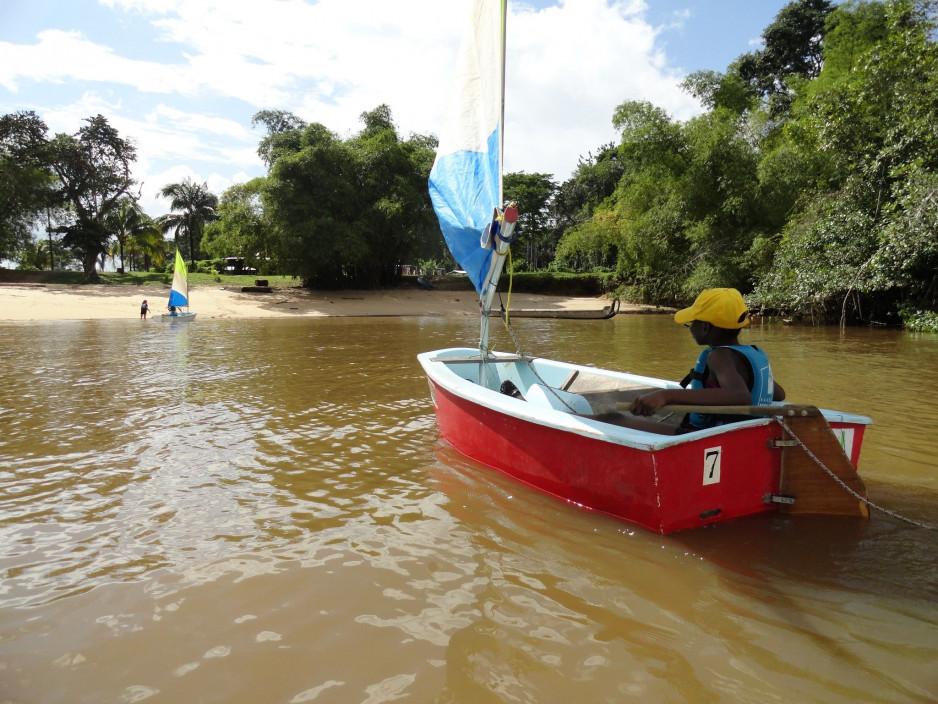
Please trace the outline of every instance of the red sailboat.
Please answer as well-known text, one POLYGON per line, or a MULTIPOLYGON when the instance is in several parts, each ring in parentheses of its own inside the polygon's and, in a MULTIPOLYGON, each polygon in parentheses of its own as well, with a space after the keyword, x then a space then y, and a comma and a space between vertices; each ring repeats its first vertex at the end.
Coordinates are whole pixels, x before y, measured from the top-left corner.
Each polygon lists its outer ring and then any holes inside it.
MULTIPOLYGON (((692 411, 749 416, 748 420, 677 435, 653 433, 603 422, 592 417, 622 407, 637 395, 661 388, 680 388, 676 382, 488 350, 489 316, 501 271, 512 240, 518 212, 512 204, 504 205, 501 184, 505 22, 505 0, 476 0, 471 28, 461 50, 457 77, 430 180, 431 197, 450 251, 472 280, 480 297, 480 339, 478 348, 450 348, 417 355, 428 379, 440 433, 459 452, 533 487, 584 508, 599 511, 663 534, 771 511, 868 516, 865 489, 856 469, 868 417, 780 403, 740 407, 694 407, 692 411)), ((665 407, 656 417, 664 425, 680 420, 687 408, 665 407)))

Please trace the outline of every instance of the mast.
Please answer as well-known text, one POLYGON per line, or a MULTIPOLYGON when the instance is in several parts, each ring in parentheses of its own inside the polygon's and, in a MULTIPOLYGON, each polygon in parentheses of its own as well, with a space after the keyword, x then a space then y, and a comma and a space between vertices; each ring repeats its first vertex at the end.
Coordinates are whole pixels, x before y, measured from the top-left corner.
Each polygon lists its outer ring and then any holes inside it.
POLYGON ((498 147, 498 200, 490 227, 491 246, 494 250, 480 295, 480 336, 479 349, 483 357, 488 351, 489 325, 489 314, 508 252, 518 214, 514 203, 504 207, 503 181, 505 92, 506 38, 507 0, 500 0, 500 58, 499 85, 500 107, 498 127, 499 132, 498 147))
POLYGON ((461 45, 436 156, 428 182, 430 196, 444 237, 452 255, 468 274, 479 296, 481 320, 479 347, 483 357, 487 355, 490 312, 517 218, 517 211, 513 204, 505 208, 503 197, 506 28, 507 0, 474 0, 472 18, 461 45))
POLYGON ((498 172, 498 201, 499 207, 504 203, 503 182, 503 168, 505 133, 504 127, 506 82, 506 44, 507 0, 501 0, 500 5, 500 69, 499 88, 500 102, 498 172))

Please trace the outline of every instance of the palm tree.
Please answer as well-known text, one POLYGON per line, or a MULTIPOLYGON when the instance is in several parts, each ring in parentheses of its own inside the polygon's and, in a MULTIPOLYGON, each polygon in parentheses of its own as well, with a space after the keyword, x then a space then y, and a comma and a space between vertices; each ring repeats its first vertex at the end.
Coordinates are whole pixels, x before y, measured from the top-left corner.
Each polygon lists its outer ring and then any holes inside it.
POLYGON ((177 248, 179 235, 184 234, 188 238, 190 266, 194 269, 195 265, 196 248, 199 243, 204 224, 217 219, 216 210, 219 198, 208 190, 207 183, 197 184, 187 177, 183 182, 170 184, 164 187, 160 192, 162 197, 170 199, 170 207, 172 211, 180 211, 164 215, 156 219, 164 232, 173 231, 177 248))
POLYGON ((151 264, 158 268, 164 266, 167 259, 167 244, 161 228, 153 218, 147 218, 150 227, 141 229, 131 238, 128 244, 128 253, 135 269, 146 271, 150 269, 151 264))
MULTIPOLYGON (((129 253, 127 249, 134 238, 148 230, 153 230, 155 225, 152 219, 144 213, 137 202, 131 198, 124 198, 119 201, 116 208, 108 214, 106 221, 109 228, 115 236, 117 241, 117 253, 120 258, 121 264, 120 269, 123 270, 125 265, 125 254, 129 253)), ((157 233, 161 232, 156 228, 157 233)))
POLYGON ((28 242, 24 248, 18 254, 18 262, 21 266, 30 267, 40 270, 44 268, 49 261, 49 248, 47 243, 42 239, 28 242))

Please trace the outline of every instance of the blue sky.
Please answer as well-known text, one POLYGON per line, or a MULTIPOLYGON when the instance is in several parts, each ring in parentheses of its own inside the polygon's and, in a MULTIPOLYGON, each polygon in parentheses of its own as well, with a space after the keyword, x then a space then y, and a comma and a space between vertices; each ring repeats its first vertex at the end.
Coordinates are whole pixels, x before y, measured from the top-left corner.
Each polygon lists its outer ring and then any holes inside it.
MULTIPOLYGON (((207 184, 219 196, 227 186, 265 173, 255 150, 262 133, 250 125, 251 116, 260 109, 285 109, 346 136, 360 129, 359 114, 388 103, 401 133, 438 133, 450 76, 469 0, 88 0, 0 0, 0 115, 19 110, 35 110, 54 132, 76 132, 83 119, 100 113, 139 147, 134 177, 142 183, 142 206, 154 217, 168 210, 156 194, 162 186, 188 177, 207 184)), ((580 156, 617 137, 610 123, 615 106, 628 99, 648 100, 682 120, 701 110, 677 85, 688 73, 703 69, 723 70, 736 57, 759 46, 760 34, 788 0, 509 0, 505 169, 552 173, 559 182, 569 177, 580 156)))

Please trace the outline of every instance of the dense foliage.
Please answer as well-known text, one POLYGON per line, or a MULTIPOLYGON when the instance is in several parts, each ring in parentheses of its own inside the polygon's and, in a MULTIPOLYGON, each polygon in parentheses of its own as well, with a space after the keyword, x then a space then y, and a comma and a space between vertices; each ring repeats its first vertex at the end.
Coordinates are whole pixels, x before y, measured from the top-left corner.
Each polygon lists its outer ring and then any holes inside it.
POLYGON ((45 159, 44 148, 47 142, 47 127, 34 112, 20 112, 0 116, 0 258, 11 258, 30 247, 32 227, 40 215, 55 206, 54 175, 45 159))
POLYGON ((805 86, 778 143, 813 166, 812 180, 802 189, 799 206, 784 226, 773 267, 761 275, 755 296, 769 306, 822 317, 893 322, 900 310, 936 310, 938 299, 938 261, 936 257, 938 212, 938 48, 934 40, 934 13, 929 3, 900 1, 879 5, 851 6, 855 14, 839 9, 831 14, 827 43, 832 59, 815 82, 805 86))
POLYGON ((516 230, 517 243, 513 246, 515 267, 519 271, 525 269, 538 270, 546 268, 553 260, 557 242, 555 228, 550 226, 549 205, 556 192, 556 185, 549 174, 537 173, 533 174, 517 173, 505 174, 503 187, 506 199, 515 202, 519 211, 519 218, 516 230))
POLYGON ((275 230, 266 214, 261 199, 261 191, 266 180, 262 178, 257 178, 242 184, 237 184, 226 190, 219 201, 216 219, 207 224, 201 244, 202 251, 215 258, 223 259, 229 256, 240 256, 244 261, 244 265, 269 274, 272 270, 270 265, 272 241, 268 234, 275 230))
POLYGON ((388 107, 383 105, 360 116, 365 128, 345 140, 318 123, 304 125, 300 120, 282 112, 266 111, 255 118, 267 125, 269 134, 261 143, 260 153, 271 169, 260 191, 261 202, 272 233, 268 252, 277 271, 299 277, 307 285, 323 288, 388 286, 400 277, 402 265, 442 253, 440 240, 426 185, 436 146, 434 139, 417 135, 405 140, 399 138, 388 107))
POLYGON ((108 252, 119 257, 120 263, 118 271, 123 271, 128 260, 132 269, 148 269, 151 262, 160 265, 165 257, 165 244, 162 237, 162 230, 157 222, 145 214, 137 202, 128 196, 118 202, 115 208, 107 214, 105 224, 114 237, 114 244, 108 252))
POLYGON ((174 236, 174 247, 180 250, 183 257, 188 259, 193 268, 199 255, 203 231, 206 224, 216 219, 216 208, 218 204, 218 197, 209 191, 207 183, 199 184, 186 177, 182 182, 168 184, 160 190, 161 196, 170 200, 170 207, 172 212, 159 217, 157 222, 164 232, 172 232, 174 236))
POLYGON ((121 137, 102 115, 86 119, 84 125, 73 135, 61 133, 49 138, 46 125, 32 112, 19 112, 0 117, 0 254, 10 256, 23 249, 30 232, 44 214, 50 239, 53 231, 62 234, 62 245, 79 259, 86 275, 94 276, 96 262, 107 250, 112 235, 105 222, 121 199, 127 197, 134 182, 131 176, 131 165, 136 159, 135 145, 121 137), (53 210, 58 226, 51 227, 53 210))
POLYGON ((573 178, 561 185, 553 205, 556 225, 562 229, 555 263, 582 270, 614 257, 619 279, 638 300, 684 302, 705 286, 734 286, 749 294, 753 302, 772 310, 824 320, 925 323, 938 308, 938 59, 935 4, 932 0, 830 3, 825 0, 800 0, 790 3, 764 32, 765 49, 741 57, 723 73, 701 72, 689 76, 683 86, 708 108, 706 113, 681 123, 651 104, 631 101, 619 105, 612 120, 621 135, 614 163, 622 171, 612 191, 605 181, 575 200, 566 196, 597 171, 599 160, 582 161, 573 178))

